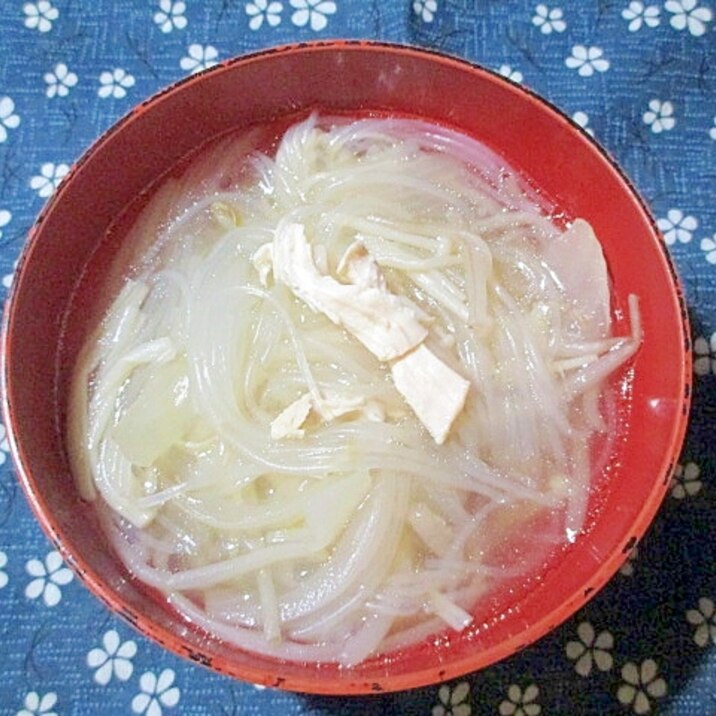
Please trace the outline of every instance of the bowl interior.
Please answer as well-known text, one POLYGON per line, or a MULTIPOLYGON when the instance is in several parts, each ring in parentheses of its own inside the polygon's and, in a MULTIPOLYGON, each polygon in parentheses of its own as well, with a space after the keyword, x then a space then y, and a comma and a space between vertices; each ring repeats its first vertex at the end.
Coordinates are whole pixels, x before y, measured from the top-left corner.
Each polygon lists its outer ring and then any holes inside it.
POLYGON ((530 643, 572 614, 614 573, 648 525, 664 495, 685 428, 689 391, 688 328, 677 284, 654 224, 632 189, 607 157, 562 115, 526 91, 464 62, 409 48, 350 42, 295 46, 244 57, 176 85, 138 107, 102 138, 79 162, 38 221, 22 259, 6 317, 4 352, 5 416, 20 477, 42 525, 86 583, 103 600, 154 639, 182 655, 244 679, 295 690, 324 693, 353 693, 401 689, 439 681, 488 665, 530 643), (571 217, 582 216, 592 224, 603 245, 612 278, 616 306, 624 306, 629 292, 640 295, 645 340, 634 363, 630 394, 623 398, 631 414, 622 441, 618 442, 608 485, 592 498, 593 528, 507 617, 487 629, 471 629, 435 644, 425 643, 388 660, 373 660, 353 669, 286 663, 239 651, 188 626, 149 591, 130 578, 108 549, 89 508, 80 501, 68 468, 63 437, 67 378, 90 317, 99 305, 112 258, 121 245, 123 223, 131 220, 143 191, 198 146, 225 131, 313 109, 334 112, 381 111, 407 113, 453 126, 488 144, 525 173, 571 217), (123 219, 108 236, 106 231, 121 215, 123 219))

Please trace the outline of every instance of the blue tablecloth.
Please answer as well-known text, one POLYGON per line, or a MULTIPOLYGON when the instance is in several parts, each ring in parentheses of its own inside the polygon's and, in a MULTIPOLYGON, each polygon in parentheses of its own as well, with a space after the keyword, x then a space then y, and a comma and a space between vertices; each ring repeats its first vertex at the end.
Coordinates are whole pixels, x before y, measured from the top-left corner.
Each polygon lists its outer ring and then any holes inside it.
POLYGON ((136 103, 172 81, 234 55, 275 44, 321 37, 367 37, 432 47, 478 61, 543 94, 595 135, 620 161, 652 207, 684 281, 693 324, 696 382, 692 423, 671 492, 652 529, 611 584, 571 620, 536 645, 494 667, 447 684, 395 695, 341 700, 263 690, 215 674, 170 655, 113 616, 72 577, 34 522, 10 468, 4 427, 0 426, 0 706, 1 714, 145 714, 149 716, 188 714, 423 714, 429 716, 664 713, 703 716, 716 713, 716 175, 716 25, 713 0, 631 1, 623 0, 414 0, 45 0, 0 2, 0 274, 4 292, 12 280, 13 263, 35 215, 71 164, 97 136, 136 103))

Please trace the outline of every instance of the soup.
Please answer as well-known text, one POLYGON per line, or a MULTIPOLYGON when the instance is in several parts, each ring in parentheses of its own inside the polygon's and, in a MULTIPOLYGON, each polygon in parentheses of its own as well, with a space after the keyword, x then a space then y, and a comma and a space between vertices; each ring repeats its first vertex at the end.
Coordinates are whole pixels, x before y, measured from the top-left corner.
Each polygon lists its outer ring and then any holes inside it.
POLYGON ((637 298, 629 296, 629 335, 614 335, 608 271, 597 237, 584 219, 568 220, 498 156, 479 142, 444 127, 406 118, 349 119, 313 115, 274 136, 256 129, 217 142, 159 188, 126 238, 129 252, 118 264, 122 285, 79 356, 73 379, 68 425, 70 456, 82 496, 95 504, 114 549, 134 576, 161 593, 186 620, 244 649, 284 659, 354 665, 424 640, 500 619, 586 528, 589 495, 609 464, 616 421, 612 381, 642 341, 637 298))

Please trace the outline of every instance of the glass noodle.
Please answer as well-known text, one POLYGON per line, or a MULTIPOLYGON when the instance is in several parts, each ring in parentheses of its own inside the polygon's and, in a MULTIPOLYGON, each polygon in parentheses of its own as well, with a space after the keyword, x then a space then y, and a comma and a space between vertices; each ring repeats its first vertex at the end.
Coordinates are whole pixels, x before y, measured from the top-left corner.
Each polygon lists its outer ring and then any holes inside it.
POLYGON ((137 248, 121 289, 79 356, 73 380, 68 432, 74 471, 84 498, 94 501, 114 549, 134 576, 165 594, 172 607, 215 637, 276 658, 355 665, 372 656, 408 646, 445 629, 462 631, 476 618, 497 617, 519 593, 584 530, 590 487, 609 462, 616 419, 609 378, 634 354, 642 340, 637 298, 629 297, 630 335, 613 336, 607 267, 591 227, 580 218, 565 227, 552 219, 555 210, 495 154, 474 140, 443 127, 408 119, 333 120, 313 116, 285 130, 270 151, 247 150, 261 143, 249 136, 222 140, 159 190, 127 239, 137 248), (399 373, 417 355, 439 373, 399 373), (452 386, 456 394, 451 415, 436 415, 452 386), (413 342, 384 356, 377 331, 386 344, 405 339, 413 342), (370 315, 371 302, 388 308, 370 315), (298 258, 282 265, 282 251, 298 258))

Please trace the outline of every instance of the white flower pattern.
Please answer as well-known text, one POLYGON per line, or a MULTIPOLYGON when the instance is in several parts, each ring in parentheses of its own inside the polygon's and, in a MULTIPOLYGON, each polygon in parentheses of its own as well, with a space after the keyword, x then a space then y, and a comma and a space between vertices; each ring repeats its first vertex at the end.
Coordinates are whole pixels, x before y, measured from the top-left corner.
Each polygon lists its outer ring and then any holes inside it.
POLYGON ((171 708, 177 705, 180 699, 180 689, 174 685, 175 673, 172 669, 166 668, 157 676, 154 672, 148 671, 142 674, 139 681, 140 691, 133 699, 131 703, 132 711, 136 714, 143 714, 147 716, 162 716, 162 705, 171 708))
POLYGON ((689 462, 685 464, 678 464, 675 470, 670 484, 671 490, 671 496, 677 499, 682 500, 689 496, 693 496, 699 493, 702 487, 702 483, 700 479, 700 468, 695 462, 689 462))
POLYGON ((43 562, 37 559, 32 559, 27 562, 25 568, 27 573, 33 578, 27 585, 25 589, 25 595, 28 599, 35 600, 41 596, 47 607, 54 607, 61 601, 62 595, 60 587, 69 584, 73 578, 73 573, 65 566, 59 553, 55 550, 48 553, 43 562))
POLYGON ((634 546, 630 551, 628 555, 626 560, 619 570, 619 573, 624 576, 629 577, 633 576, 635 569, 634 565, 637 559, 639 554, 639 550, 637 546, 634 546))
POLYGON ((8 129, 16 129, 19 125, 21 121, 19 115, 15 114, 15 106, 13 100, 7 96, 3 96, 0 100, 0 143, 6 142, 8 135, 8 129))
MULTIPOLYGON (((14 275, 18 264, 17 258, 13 263, 12 270, 2 276, 2 284, 5 289, 9 289, 11 286, 14 279, 14 275)), ((5 429, 2 425, 2 431, 3 438, 0 444, 0 448, 1 450, 3 442, 7 447, 7 440, 5 436, 5 429)), ((5 462, 5 453, 0 451, 0 465, 5 462)))
POLYGON ((48 98, 59 97, 64 97, 68 95, 71 88, 75 86, 78 81, 78 77, 75 73, 70 71, 68 67, 65 63, 57 63, 51 72, 47 72, 44 76, 44 80, 47 85, 46 94, 48 98))
POLYGON ((609 671, 613 665, 613 658, 610 652, 614 644, 613 634, 605 630, 596 635, 593 625, 588 622, 581 622, 577 629, 578 640, 568 642, 565 648, 566 654, 569 659, 575 662, 575 670, 580 676, 585 677, 591 673, 593 665, 601 671, 609 671))
POLYGON ((585 132, 591 136, 594 136, 594 131, 589 125, 590 118, 589 118, 588 114, 582 111, 576 111, 572 116, 572 120, 585 131, 585 132))
POLYGON ((663 232, 665 241, 667 245, 672 245, 677 242, 688 243, 692 240, 694 231, 698 228, 698 220, 694 217, 690 215, 685 215, 683 211, 677 208, 668 209, 667 216, 657 219, 657 227, 663 232))
POLYGON ((432 23, 438 8, 437 0, 414 0, 412 6, 414 14, 420 18, 424 23, 432 23))
POLYGON ((643 122, 648 125, 653 133, 658 134, 664 131, 672 130, 676 124, 676 120, 673 116, 674 112, 674 107, 671 101, 662 101, 658 99, 651 99, 648 104, 648 109, 643 115, 643 122))
POLYGON ((126 681, 131 677, 133 670, 132 658, 136 655, 137 649, 136 643, 132 640, 121 642, 118 632, 112 629, 105 633, 102 639, 102 646, 90 650, 87 655, 87 665, 94 670, 94 681, 103 686, 108 684, 113 675, 120 681, 126 681))
POLYGON ((337 4, 331 0, 290 0, 290 5, 296 10, 292 13, 291 22, 298 27, 303 27, 309 24, 312 31, 318 32, 322 30, 327 26, 328 22, 327 16, 335 14, 337 10, 337 4))
POLYGON ((516 83, 521 83, 523 80, 523 74, 519 70, 513 69, 509 64, 502 64, 498 69, 498 73, 504 77, 516 83))
POLYGON ((622 668, 621 672, 623 683, 618 687, 617 696, 619 702, 626 706, 631 706, 634 712, 640 715, 648 713, 653 709, 651 699, 657 699, 663 697, 667 691, 667 686, 665 680, 658 676, 658 666, 653 659, 646 659, 639 665, 629 661, 622 668))
POLYGON ((535 13, 532 19, 533 24, 538 27, 543 34, 551 34, 553 31, 559 33, 564 32, 567 27, 566 23, 563 18, 563 10, 560 8, 550 8, 543 4, 538 4, 535 9, 535 13))
POLYGON ((57 696, 55 692, 49 692, 41 696, 38 692, 32 691, 25 696, 23 708, 17 712, 16 716, 57 716, 57 714, 53 709, 57 701, 57 696))
POLYGON ((218 51, 214 46, 210 45, 203 46, 199 44, 191 44, 187 49, 187 55, 181 58, 180 63, 180 68, 194 74, 214 66, 218 63, 218 51))
POLYGON ((52 28, 53 23, 59 16, 59 10, 53 6, 49 0, 38 0, 38 2, 27 2, 23 7, 23 11, 26 17, 24 23, 27 28, 32 29, 36 29, 40 32, 44 33, 49 32, 52 28))
POLYGON ((581 77, 590 77, 596 72, 604 73, 611 67, 609 61, 603 57, 603 50, 598 47, 587 47, 583 45, 575 45, 572 49, 572 54, 565 61, 566 66, 571 69, 576 69, 581 77))
POLYGON ((499 713, 503 716, 538 716, 541 712, 541 706, 535 700, 539 694, 539 688, 534 684, 530 684, 523 691, 516 683, 509 686, 507 693, 507 699, 503 700, 499 705, 499 713))
POLYGON ((52 195, 59 185, 62 179, 66 176, 69 171, 69 165, 62 163, 57 165, 50 162, 45 162, 40 169, 40 174, 33 176, 30 181, 30 187, 37 192, 40 197, 46 198, 52 195))
POLYGON ((629 32, 637 32, 643 25, 652 28, 657 27, 660 23, 660 10, 658 6, 654 5, 647 6, 639 0, 633 0, 622 12, 622 17, 629 22, 628 26, 629 32))
POLYGON ((716 264, 716 233, 714 233, 712 237, 706 237, 701 240, 700 245, 701 250, 704 252, 706 261, 711 264, 716 264))
POLYGON ((0 465, 2 465, 6 462, 8 453, 10 449, 7 436, 7 432, 6 428, 4 424, 0 423, 0 465))
POLYGON ((438 691, 438 697, 439 703, 433 707, 431 712, 432 716, 471 716, 472 710, 468 700, 470 695, 470 686, 468 682, 463 681, 456 684, 453 689, 448 684, 443 684, 438 691))
POLYGON ((710 642, 716 646, 716 606, 713 600, 706 597, 701 597, 698 602, 698 607, 695 609, 691 609, 686 612, 686 618, 689 623, 696 627, 693 637, 694 642, 700 647, 706 647, 710 642))
POLYGON ((692 36, 699 37, 705 34, 707 30, 707 23, 713 19, 713 14, 710 8, 698 5, 698 0, 667 0, 664 6, 667 11, 672 14, 670 21, 671 27, 678 31, 682 31, 687 29, 692 36))
POLYGON ((175 29, 183 29, 187 26, 188 22, 184 14, 186 10, 186 4, 181 0, 174 1, 172 0, 159 0, 159 10, 154 14, 153 19, 161 31, 166 34, 171 32, 175 29))
POLYGON ((714 116, 713 123, 714 126, 709 129, 709 135, 712 140, 716 141, 716 116, 714 116))
POLYGON ((0 551, 0 589, 4 588, 8 583, 9 579, 7 574, 4 570, 8 563, 8 559, 6 554, 4 551, 0 551))
POLYGON ((694 358, 694 372, 700 376, 705 376, 711 373, 716 374, 716 332, 714 332, 708 341, 704 336, 697 337, 693 344, 694 358))
POLYGON ((2 229, 9 224, 12 218, 12 215, 10 211, 4 209, 0 209, 0 239, 3 235, 2 229))
POLYGON ((245 12, 250 17, 249 24, 249 28, 255 31, 260 29, 265 21, 271 27, 275 27, 280 24, 283 7, 282 3, 275 0, 254 0, 245 4, 245 12))
POLYGON ((135 85, 135 78, 123 68, 116 68, 110 71, 103 71, 99 77, 99 82, 100 86, 97 93, 100 98, 110 98, 123 99, 127 94, 127 90, 135 85))

